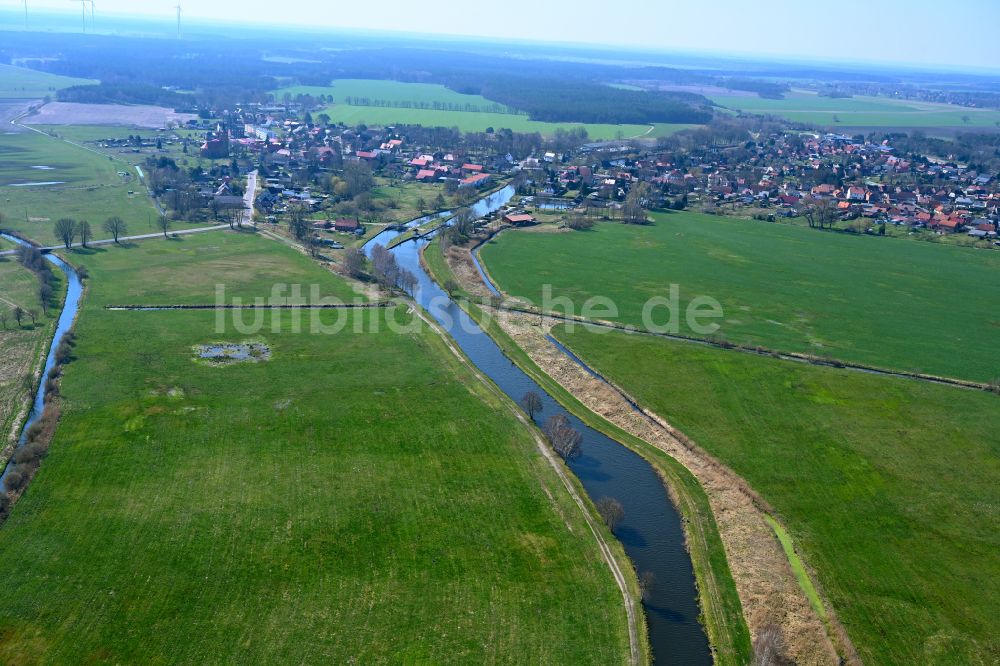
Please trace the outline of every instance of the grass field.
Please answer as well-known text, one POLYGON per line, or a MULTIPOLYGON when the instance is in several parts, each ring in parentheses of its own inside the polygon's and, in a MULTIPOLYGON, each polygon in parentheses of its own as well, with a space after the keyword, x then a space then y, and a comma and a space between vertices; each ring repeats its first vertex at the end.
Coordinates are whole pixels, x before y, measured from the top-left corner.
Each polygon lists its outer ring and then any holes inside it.
MULTIPOLYGON (((435 201, 439 194, 444 196, 445 192, 443 184, 428 184, 412 182, 402 183, 392 183, 380 178, 376 178, 376 186, 371 192, 372 203, 382 209, 378 212, 384 221, 397 223, 408 222, 431 212, 436 212, 435 201), (424 207, 422 211, 418 205, 419 199, 423 199, 424 207)), ((447 197, 446 206, 450 206, 454 202, 447 197)))
MULTIPOLYGON (((1000 300, 1000 286, 994 278, 1000 270, 1000 254, 934 244, 819 232, 815 230, 689 213, 657 214, 653 226, 598 225, 594 231, 563 234, 508 232, 484 247, 481 254, 494 278, 507 293, 541 303, 543 285, 552 285, 553 295, 570 297, 578 310, 591 295, 608 296, 619 309, 618 321, 642 326, 642 306, 653 296, 668 297, 670 284, 679 284, 682 310, 696 296, 707 295, 720 301, 725 315, 717 335, 737 344, 749 344, 894 368, 986 381, 1000 375, 1000 367, 995 350, 1000 342, 1000 323, 994 307, 1000 300)), ((653 313, 654 323, 663 325, 669 313, 662 306, 653 313)), ((692 334, 681 313, 680 333, 692 334)))
MULTIPOLYGON (((12 432, 13 422, 31 391, 32 383, 29 379, 35 369, 35 365, 44 350, 55 321, 55 311, 49 316, 43 311, 38 294, 39 281, 36 275, 22 266, 12 257, 0 257, 0 310, 6 314, 6 324, 0 327, 0 448, 7 444, 8 437, 12 432), (30 318, 25 318, 19 327, 11 312, 16 305, 25 310, 36 310, 39 316, 35 326, 31 325, 30 318)), ((11 244, 0 238, 0 250, 7 250, 11 244)), ((59 282, 55 287, 57 293, 61 293, 63 283, 59 282)))
POLYGON ((56 91, 65 88, 80 85, 96 84, 98 81, 68 77, 46 73, 26 68, 0 64, 0 99, 40 99, 46 96, 53 96, 56 91))
POLYGON ((53 138, 31 133, 0 135, 0 210, 5 216, 4 226, 22 233, 44 244, 54 244, 56 240, 53 231, 54 222, 61 217, 89 220, 97 239, 106 236, 100 228, 106 217, 117 215, 126 220, 131 234, 156 232, 153 223, 157 212, 131 167, 85 149, 53 138), (118 173, 131 170, 131 180, 127 182, 118 173), (37 185, 48 182, 59 183, 54 185, 37 185), (24 183, 35 185, 15 186, 24 183))
POLYGON ((552 135, 557 128, 570 129, 583 126, 592 140, 607 140, 622 137, 646 136, 651 137, 664 136, 691 126, 667 124, 656 126, 565 123, 550 123, 530 120, 527 115, 491 112, 486 109, 501 105, 477 95, 464 95, 450 90, 441 85, 369 80, 336 80, 330 87, 296 86, 278 90, 273 94, 280 101, 286 93, 294 96, 300 94, 333 96, 334 105, 320 112, 328 114, 333 122, 342 122, 348 125, 365 124, 379 126, 398 124, 416 124, 432 127, 456 127, 465 132, 483 131, 490 127, 496 129, 507 128, 517 132, 538 132, 544 135, 552 135), (418 104, 422 103, 461 106, 463 110, 408 108, 394 108, 390 106, 371 106, 349 105, 344 101, 349 97, 418 104))
POLYGON ((1000 122, 1000 111, 968 108, 944 104, 875 97, 829 98, 805 91, 792 91, 780 100, 762 98, 754 96, 709 96, 715 103, 727 108, 751 113, 780 115, 788 120, 820 126, 866 127, 977 128, 996 128, 1000 122))
POLYGON ((205 133, 197 130, 177 129, 162 131, 122 126, 68 125, 37 126, 36 129, 64 140, 79 144, 88 149, 95 150, 118 161, 142 167, 151 156, 172 158, 179 166, 186 167, 201 166, 206 169, 217 163, 230 164, 231 158, 208 159, 200 157, 200 146, 204 139, 205 133), (104 145, 106 140, 126 138, 132 135, 139 135, 144 139, 162 138, 162 148, 148 147, 136 148, 104 145), (182 139, 188 139, 188 153, 184 153, 182 139))
POLYGON ((122 247, 110 245, 87 249, 74 249, 69 255, 75 264, 86 266, 93 277, 87 302, 94 305, 152 304, 165 305, 215 304, 216 285, 224 285, 227 300, 237 296, 247 303, 256 298, 269 298, 275 284, 290 286, 278 296, 289 297, 291 285, 300 285, 304 303, 310 301, 310 286, 318 285, 320 297, 334 297, 344 302, 365 301, 343 279, 323 269, 307 257, 285 245, 249 232, 221 230, 167 239, 148 239, 122 247))
MULTIPOLYGON (((429 331, 355 330, 351 324, 335 336, 267 329, 255 337, 271 346, 271 360, 220 367, 194 361, 192 345, 247 336, 217 333, 213 312, 109 312, 100 308, 114 281, 138 276, 147 257, 129 249, 88 257, 92 287, 78 325, 77 357, 63 379, 64 413, 48 458, 0 534, 0 555, 6 566, 0 593, 0 659, 8 663, 64 662, 201 663, 208 661, 327 663, 615 663, 627 660, 628 644, 621 597, 588 529, 531 439, 429 331), (133 274, 119 263, 130 254, 133 274)), ((188 276, 217 270, 213 259, 186 262, 171 301, 192 297, 211 279, 188 276)), ((232 264, 270 263, 278 244, 253 238, 261 253, 256 259, 234 247, 232 264)), ((264 285, 253 273, 232 291, 252 294, 264 285)), ((305 279, 320 282, 334 279, 315 266, 305 279)), ((403 323, 411 316, 399 309, 378 313, 403 323)))
POLYGON ((843 370, 828 369, 638 335, 615 333, 600 335, 578 327, 571 333, 557 327, 556 336, 607 376, 738 472, 776 509, 840 616, 866 664, 991 664, 1000 656, 995 619, 1000 616, 1000 543, 995 528, 1000 497, 1000 396, 843 370))

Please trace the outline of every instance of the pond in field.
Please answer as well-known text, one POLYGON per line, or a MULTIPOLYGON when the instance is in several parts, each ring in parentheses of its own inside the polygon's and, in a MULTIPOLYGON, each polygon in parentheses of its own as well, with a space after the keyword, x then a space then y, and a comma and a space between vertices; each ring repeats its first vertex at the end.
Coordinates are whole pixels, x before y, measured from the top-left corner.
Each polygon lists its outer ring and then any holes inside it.
POLYGON ((65 184, 65 181, 45 181, 43 182, 12 183, 7 186, 14 187, 30 187, 51 186, 56 185, 65 184))
POLYGON ((271 354, 270 348, 266 344, 255 342, 246 343, 214 343, 195 346, 195 352, 198 358, 214 364, 227 364, 241 362, 256 362, 268 360, 271 354))

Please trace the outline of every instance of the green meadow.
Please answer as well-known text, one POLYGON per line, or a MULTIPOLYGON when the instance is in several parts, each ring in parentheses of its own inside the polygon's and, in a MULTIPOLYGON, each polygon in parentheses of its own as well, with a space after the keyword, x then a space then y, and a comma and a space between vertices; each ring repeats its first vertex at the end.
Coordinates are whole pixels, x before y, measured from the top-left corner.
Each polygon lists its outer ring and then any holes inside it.
POLYGON ((600 333, 578 326, 572 331, 559 326, 554 334, 598 370, 744 477, 776 510, 846 628, 865 664, 990 664, 1000 655, 995 622, 1000 613, 1000 539, 995 528, 1000 500, 1000 395, 814 366, 636 334, 600 333))
POLYGON ((297 86, 280 89, 274 92, 275 98, 280 102, 286 93, 293 97, 300 94, 333 96, 334 104, 320 112, 328 115, 332 122, 341 122, 350 125, 365 124, 377 126, 400 124, 414 124, 432 127, 455 127, 464 132, 481 132, 491 127, 497 130, 505 128, 524 133, 538 132, 544 135, 552 135, 558 127, 567 130, 584 127, 592 140, 607 140, 622 137, 646 136, 651 137, 664 136, 691 126, 663 124, 658 126, 566 123, 552 123, 530 120, 526 114, 487 110, 500 105, 479 95, 465 95, 436 84, 405 83, 393 81, 345 79, 335 81, 329 87, 297 86), (380 106, 347 105, 347 97, 398 103, 456 105, 463 109, 403 108, 380 106))
POLYGON ((316 284, 321 298, 330 297, 344 302, 365 301, 365 297, 355 292, 345 280, 322 268, 303 254, 281 243, 263 238, 249 231, 241 232, 226 229, 182 236, 165 240, 157 238, 133 242, 123 246, 107 245, 86 249, 76 248, 70 253, 73 263, 85 266, 92 277, 88 301, 91 305, 214 305, 217 287, 222 286, 228 302, 237 297, 244 303, 271 296, 274 285, 288 285, 288 289, 276 295, 284 299, 291 295, 291 285, 300 285, 302 294, 301 303, 310 302, 310 287, 316 284))
POLYGON ((153 129, 122 126, 88 125, 41 125, 34 128, 60 139, 79 144, 86 148, 97 151, 127 164, 142 166, 150 156, 173 158, 179 166, 192 167, 197 165, 207 169, 214 163, 222 163, 229 164, 230 159, 209 159, 200 157, 200 147, 206 134, 201 131, 177 128, 161 132, 153 129), (131 147, 105 146, 104 142, 109 139, 123 139, 133 135, 140 135, 144 140, 162 138, 162 149, 158 150, 154 147, 144 147, 137 150, 131 147), (184 153, 181 139, 188 139, 188 153, 184 153))
POLYGON ((62 76, 4 64, 0 64, 0 99, 40 99, 46 96, 53 96, 58 90, 73 86, 94 84, 98 81, 62 76))
POLYGON ((57 219, 63 217, 89 220, 97 239, 107 236, 100 228, 104 220, 116 214, 127 222, 130 234, 155 233, 156 210, 132 167, 81 147, 33 132, 0 135, 0 211, 5 214, 4 227, 17 231, 46 245, 57 243, 52 227, 57 219), (131 179, 127 181, 119 175, 120 171, 130 172, 131 179), (49 186, 41 183, 57 183, 49 186))
MULTIPOLYGON (((120 312, 101 308, 120 280, 138 280, 154 254, 144 246, 84 256, 92 276, 74 355, 62 381, 63 415, 49 455, 0 534, 0 556, 5 564, 0 594, 0 658, 6 663, 123 662, 140 663, 273 662, 320 663, 620 663, 628 660, 628 636, 619 592, 578 509, 538 451, 530 435, 427 328, 406 328, 414 316, 402 308, 378 311, 376 328, 367 313, 323 313, 324 322, 347 316, 347 325, 335 335, 293 331, 288 311, 258 334, 216 329, 215 313, 198 311, 120 312), (196 344, 250 339, 269 345, 270 359, 222 366, 195 358, 196 344)), ((224 233, 235 240, 226 274, 234 292, 253 294, 268 287, 252 272, 242 284, 238 268, 281 261, 285 269, 299 265, 275 241, 224 233), (245 242, 256 246, 258 255, 243 253, 245 242)), ((223 254, 174 264, 175 301, 200 295, 213 279, 193 275, 218 272, 223 254)), ((321 284, 338 280, 318 266, 302 276, 321 284)))
MULTIPOLYGON (((682 310, 697 296, 713 297, 722 305, 724 318, 704 321, 722 326, 714 335, 729 341, 904 370, 985 381, 999 376, 1000 321, 994 305, 1000 301, 1000 254, 950 246, 816 231, 812 229, 689 213, 654 214, 655 223, 647 227, 605 223, 588 232, 560 233, 506 232, 483 248, 481 256, 505 293, 541 303, 544 285, 551 285, 553 295, 571 298, 578 312, 589 297, 608 296, 618 309, 617 317, 605 314, 600 317, 642 327, 644 306, 652 297, 669 297, 671 284, 679 285, 681 312, 678 323, 681 334, 693 335, 682 310)), ((670 314, 663 306, 651 311, 654 324, 665 325, 670 314)))
POLYGON ((778 115, 792 121, 820 126, 867 127, 979 128, 997 127, 1000 122, 1000 111, 969 108, 946 104, 863 96, 844 98, 822 97, 814 93, 803 91, 791 91, 779 100, 762 98, 755 96, 709 96, 713 102, 726 108, 750 113, 778 115))

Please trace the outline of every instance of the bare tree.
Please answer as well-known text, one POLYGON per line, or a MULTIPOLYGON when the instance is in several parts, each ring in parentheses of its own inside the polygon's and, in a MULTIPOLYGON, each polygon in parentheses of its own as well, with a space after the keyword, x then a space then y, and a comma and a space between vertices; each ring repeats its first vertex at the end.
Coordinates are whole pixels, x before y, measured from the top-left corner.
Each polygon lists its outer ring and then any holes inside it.
POLYGON ((78 224, 78 230, 81 241, 81 245, 85 248, 87 247, 87 243, 92 239, 92 229, 90 223, 85 220, 81 220, 78 224))
POLYGON ((19 306, 15 306, 13 310, 13 315, 19 328, 21 326, 23 318, 27 315, 23 308, 19 306))
POLYGON ((162 232, 165 239, 168 237, 168 232, 171 226, 171 222, 169 218, 165 215, 160 215, 157 219, 157 226, 162 232))
POLYGON ((631 189, 627 196, 623 209, 623 221, 628 224, 639 224, 644 225, 649 223, 645 208, 648 203, 648 199, 650 195, 650 186, 646 183, 637 183, 631 189))
POLYGON ((364 272, 366 260, 364 253, 360 248, 351 248, 346 251, 344 259, 344 271, 351 277, 358 279, 364 276, 364 272))
POLYGON ((306 238, 309 230, 309 225, 306 219, 306 209, 300 205, 292 205, 288 207, 289 223, 289 230, 294 238, 301 241, 306 238))
POLYGON ((784 654, 784 642, 780 628, 775 625, 768 625, 760 631, 754 643, 754 653, 753 666, 786 666, 794 663, 784 654))
POLYGON ((397 279, 397 286, 406 292, 412 294, 418 283, 416 276, 411 272, 404 269, 400 269, 397 279))
POLYGON ((565 415, 559 414, 550 417, 546 422, 543 431, 555 452, 566 461, 581 455, 582 434, 573 428, 565 415))
POLYGON ((644 601, 648 601, 656 584, 656 578, 654 573, 648 570, 643 570, 638 577, 641 596, 644 601))
POLYGON ((611 531, 614 531, 624 518, 624 508, 617 499, 609 497, 603 497, 596 502, 596 507, 603 520, 611 531))
POLYGON ((540 396, 535 392, 529 391, 521 398, 520 403, 521 406, 533 421, 536 414, 542 412, 543 408, 543 404, 540 396))
POLYGON ((312 236, 314 237, 309 237, 306 241, 306 247, 311 257, 315 259, 320 257, 320 251, 322 246, 318 237, 312 236))
POLYGON ((127 233, 127 226, 124 220, 120 217, 116 216, 112 216, 105 220, 102 226, 104 231, 112 235, 115 243, 118 244, 120 236, 121 236, 127 233))
POLYGON ((47 313, 49 305, 54 293, 52 286, 46 281, 40 281, 38 292, 39 299, 43 312, 47 313))
POLYGON ((38 319, 39 313, 37 309, 32 308, 27 311, 27 313, 31 320, 33 329, 36 325, 37 319, 38 319))
POLYGON ((61 240, 67 249, 71 248, 73 242, 77 233, 77 222, 71 218, 61 218, 55 223, 54 230, 55 236, 61 240))
POLYGON ((241 208, 233 208, 229 210, 227 215, 229 226, 234 229, 238 226, 238 227, 242 228, 244 219, 244 210, 241 208))
POLYGON ((832 228, 836 212, 833 200, 824 198, 818 198, 813 200, 805 209, 805 213, 809 226, 822 229, 828 226, 832 228))
POLYGON ((7 323, 9 315, 9 311, 5 308, 0 310, 0 325, 5 331, 7 328, 7 323))

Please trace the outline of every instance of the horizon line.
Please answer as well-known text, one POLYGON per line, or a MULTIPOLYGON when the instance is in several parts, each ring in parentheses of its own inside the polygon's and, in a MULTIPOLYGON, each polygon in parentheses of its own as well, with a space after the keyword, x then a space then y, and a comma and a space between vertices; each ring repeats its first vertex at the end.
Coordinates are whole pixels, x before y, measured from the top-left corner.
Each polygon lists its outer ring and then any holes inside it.
MULTIPOLYGON (((612 51, 628 55, 666 57, 712 58, 728 62, 744 60, 757 65, 777 65, 818 66, 825 69, 842 68, 853 70, 874 66, 892 71, 905 70, 910 73, 955 74, 966 76, 1000 76, 1000 65, 981 65, 939 64, 909 61, 838 58, 801 54, 784 54, 738 51, 673 48, 648 44, 624 44, 616 42, 585 43, 568 40, 546 40, 526 38, 506 38, 490 35, 449 32, 422 32, 353 26, 326 25, 322 26, 278 21, 269 24, 239 19, 226 19, 196 16, 187 18, 187 24, 203 28, 224 28, 227 23, 269 32, 299 32, 313 35, 332 34, 351 34, 367 37, 407 38, 422 41, 480 42, 485 45, 500 46, 506 45, 543 46, 569 50, 612 51)), ((1 7, 0 15, 9 14, 17 17, 17 26, 0 24, 0 32, 17 32, 60 33, 101 36, 174 38, 175 14, 110 12, 102 16, 127 21, 156 23, 162 18, 164 34, 96 29, 86 32, 74 26, 41 28, 36 26, 24 26, 20 8, 1 7)), ((74 10, 63 10, 44 6, 31 12, 74 22, 78 16, 74 10)), ((708 65, 697 67, 645 62, 643 66, 690 69, 719 69, 708 65)), ((231 39, 252 39, 238 35, 225 35, 231 39)), ((539 60, 552 59, 545 56, 537 56, 539 60)))

